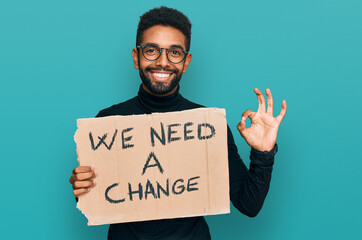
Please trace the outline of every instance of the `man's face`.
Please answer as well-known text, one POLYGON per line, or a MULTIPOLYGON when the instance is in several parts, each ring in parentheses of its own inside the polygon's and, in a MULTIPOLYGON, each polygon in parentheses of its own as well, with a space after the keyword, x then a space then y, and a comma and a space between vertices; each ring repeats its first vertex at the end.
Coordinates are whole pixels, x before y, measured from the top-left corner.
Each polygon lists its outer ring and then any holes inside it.
MULTIPOLYGON (((182 73, 185 73, 192 58, 191 54, 187 55, 184 61, 177 64, 172 63, 167 59, 166 50, 163 49, 161 55, 157 60, 151 61, 147 60, 142 54, 141 50, 133 49, 132 54, 135 68, 139 70, 140 76, 142 80, 144 89, 154 95, 163 96, 169 95, 175 92, 182 75, 182 73)), ((167 26, 156 25, 146 30, 143 35, 143 39, 140 46, 150 43, 155 44, 162 48, 169 48, 173 46, 179 46, 186 50, 185 41, 185 37, 182 32, 175 28, 167 26)))

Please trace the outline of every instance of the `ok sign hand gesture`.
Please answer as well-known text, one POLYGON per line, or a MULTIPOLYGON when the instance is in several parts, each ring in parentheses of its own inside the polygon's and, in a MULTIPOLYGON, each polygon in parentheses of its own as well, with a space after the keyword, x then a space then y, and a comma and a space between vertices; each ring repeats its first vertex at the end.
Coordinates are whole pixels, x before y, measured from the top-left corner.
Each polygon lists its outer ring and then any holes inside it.
POLYGON ((250 110, 246 110, 243 114, 240 122, 237 127, 241 135, 252 148, 261 151, 268 151, 272 150, 276 142, 277 134, 279 126, 284 117, 286 113, 287 107, 285 99, 282 102, 282 108, 280 113, 275 119, 273 116, 273 100, 272 95, 270 89, 266 89, 267 101, 268 106, 266 110, 266 104, 265 99, 262 93, 259 89, 255 88, 254 91, 256 93, 259 103, 258 111, 254 112, 250 110), (251 126, 247 129, 245 121, 249 117, 251 120, 251 126))

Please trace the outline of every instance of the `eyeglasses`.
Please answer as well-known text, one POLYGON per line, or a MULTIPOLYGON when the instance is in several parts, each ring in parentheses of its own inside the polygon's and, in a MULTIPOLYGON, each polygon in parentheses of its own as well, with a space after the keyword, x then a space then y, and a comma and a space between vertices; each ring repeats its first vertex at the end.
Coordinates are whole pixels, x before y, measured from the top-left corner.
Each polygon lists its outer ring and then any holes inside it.
POLYGON ((161 55, 162 54, 162 50, 166 50, 166 55, 168 60, 172 63, 176 64, 182 62, 185 58, 188 53, 183 49, 181 47, 161 48, 157 45, 155 44, 149 43, 142 46, 137 46, 137 49, 141 49, 142 50, 142 54, 146 59, 150 61, 154 61, 158 59, 161 55))

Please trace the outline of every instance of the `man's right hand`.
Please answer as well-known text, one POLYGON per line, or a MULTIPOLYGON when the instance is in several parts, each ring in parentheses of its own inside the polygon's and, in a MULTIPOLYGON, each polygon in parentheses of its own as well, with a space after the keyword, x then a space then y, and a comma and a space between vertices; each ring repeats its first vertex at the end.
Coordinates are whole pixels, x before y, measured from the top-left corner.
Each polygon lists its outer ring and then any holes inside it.
POLYGON ((96 185, 95 181, 92 179, 96 177, 96 173, 91 166, 78 166, 72 171, 72 175, 69 180, 73 187, 73 193, 75 197, 79 197, 81 195, 90 191, 90 187, 92 187, 96 185))

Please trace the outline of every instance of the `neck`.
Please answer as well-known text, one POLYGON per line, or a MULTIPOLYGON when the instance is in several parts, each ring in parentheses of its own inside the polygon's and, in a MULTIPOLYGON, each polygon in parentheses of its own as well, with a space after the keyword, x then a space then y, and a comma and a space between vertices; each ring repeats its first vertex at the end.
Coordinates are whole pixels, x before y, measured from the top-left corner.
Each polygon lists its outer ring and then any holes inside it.
POLYGON ((182 97, 179 93, 179 87, 176 87, 175 92, 174 90, 172 94, 167 94, 167 96, 161 96, 149 93, 144 87, 140 86, 140 88, 138 94, 138 99, 141 105, 146 108, 149 112, 149 113, 156 112, 164 112, 177 111, 182 103, 182 97))

